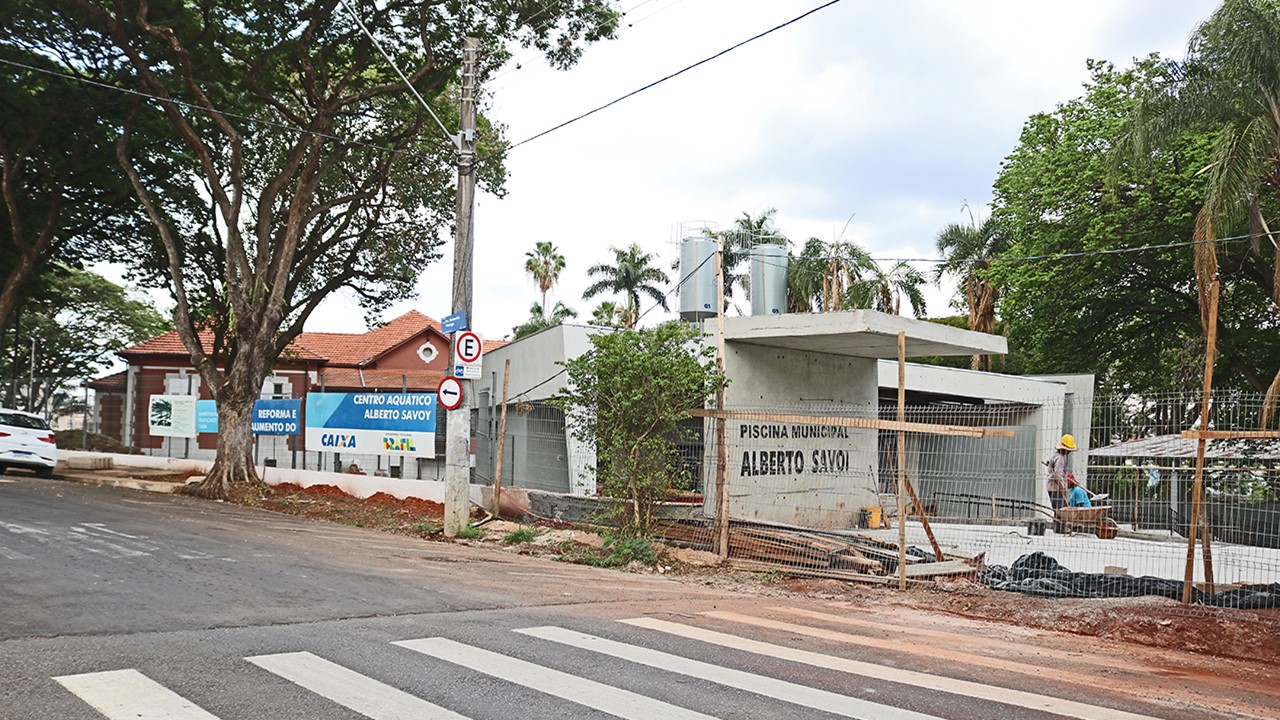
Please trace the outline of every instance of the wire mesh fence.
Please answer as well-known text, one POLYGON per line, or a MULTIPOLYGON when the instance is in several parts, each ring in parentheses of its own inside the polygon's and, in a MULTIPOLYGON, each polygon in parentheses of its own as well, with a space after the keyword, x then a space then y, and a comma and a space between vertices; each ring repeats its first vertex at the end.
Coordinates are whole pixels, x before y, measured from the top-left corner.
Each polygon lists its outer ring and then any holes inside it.
MULTIPOLYGON (((1187 568, 1198 440, 1182 433, 1199 429, 1200 397, 1195 395, 1058 399, 1038 403, 920 404, 907 406, 900 424, 895 403, 860 406, 825 404, 731 409, 726 425, 724 488, 728 519, 728 559, 741 566, 878 583, 894 583, 901 564, 911 580, 954 575, 973 576, 992 587, 1050 596, 1181 595, 1187 568), (1066 470, 1077 478, 1091 506, 1088 510, 1057 510, 1050 497, 1045 464, 1065 432, 1074 434, 1077 450, 1066 455, 1066 470), (899 510, 898 472, 906 480, 899 510)), ((1280 438, 1220 437, 1206 440, 1202 512, 1209 542, 1196 544, 1190 553, 1195 601, 1239 607, 1275 606, 1280 597, 1280 438)), ((472 423, 475 440, 474 482, 493 485, 497 479, 500 438, 502 485, 584 497, 597 496, 594 449, 575 440, 564 413, 549 403, 509 404, 503 433, 500 405, 481 391, 472 423)), ((680 444, 671 490, 698 504, 660 523, 655 533, 672 542, 709 550, 717 548, 717 469, 720 459, 714 417, 690 420, 691 439, 680 444)), ((1264 406, 1262 395, 1220 391, 1213 398, 1209 428, 1221 434, 1260 429, 1264 406)), ((403 477, 431 479, 432 467, 403 469, 403 477)))
MULTIPOLYGON (((1156 398, 1103 398, 1066 403, 914 406, 905 410, 906 425, 895 425, 897 407, 818 407, 756 408, 727 418, 726 506, 733 521, 728 557, 849 576, 849 570, 886 577, 897 570, 899 537, 908 544, 908 577, 975 573, 992 586, 1042 595, 1087 596, 1159 594, 1179 598, 1186 569, 1197 441, 1180 434, 1198 423, 1200 397, 1165 396, 1156 398), (1043 461, 1053 453, 1063 431, 1083 427, 1066 467, 1079 481, 1090 508, 1056 509, 1051 501, 1043 461), (899 511, 897 488, 899 467, 905 476, 904 511, 899 511)), ((1273 606, 1280 598, 1280 476, 1276 468, 1280 440, 1221 438, 1207 441, 1203 512, 1210 539, 1191 553, 1195 601, 1235 606, 1273 606)), ((1213 399, 1211 428, 1222 434, 1260 428, 1262 396, 1223 392, 1213 399)), ((703 545, 714 544, 705 523, 698 533, 682 527, 672 534, 703 545)))

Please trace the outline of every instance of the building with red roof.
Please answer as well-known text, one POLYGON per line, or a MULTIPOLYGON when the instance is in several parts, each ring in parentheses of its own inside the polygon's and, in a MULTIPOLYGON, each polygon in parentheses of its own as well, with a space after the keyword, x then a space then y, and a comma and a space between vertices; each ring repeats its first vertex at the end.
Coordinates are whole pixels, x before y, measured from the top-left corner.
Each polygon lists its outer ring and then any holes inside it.
MULTIPOLYGON (((450 340, 438 321, 416 311, 410 311, 364 333, 302 332, 291 342, 263 383, 261 398, 304 398, 308 392, 433 392, 449 369, 450 340)), ((88 385, 96 391, 96 411, 101 432, 141 450, 160 449, 175 439, 149 435, 147 418, 148 398, 153 395, 195 395, 202 399, 211 399, 176 331, 170 331, 119 351, 128 369, 96 380, 88 385)), ((188 455, 207 455, 217 447, 217 433, 201 433, 189 443, 188 455)), ((303 435, 271 440, 287 445, 287 451, 305 451, 303 435)), ((212 350, 212 332, 200 335, 206 350, 212 350)), ((486 351, 506 343, 485 341, 486 351)))

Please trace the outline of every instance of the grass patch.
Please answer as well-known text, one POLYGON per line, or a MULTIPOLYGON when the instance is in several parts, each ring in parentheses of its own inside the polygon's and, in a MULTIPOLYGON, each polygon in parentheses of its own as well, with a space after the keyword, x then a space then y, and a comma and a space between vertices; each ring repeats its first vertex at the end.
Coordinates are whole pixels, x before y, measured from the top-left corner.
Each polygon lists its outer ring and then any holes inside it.
POLYGON ((603 547, 599 552, 588 549, 572 549, 566 552, 562 544, 562 553, 557 559, 591 566, 608 568, 625 566, 635 562, 645 565, 656 565, 661 559, 658 551, 651 537, 606 533, 603 547))
POLYGON ((541 533, 533 527, 521 527, 508 534, 503 538, 503 542, 507 544, 515 544, 531 542, 541 533))
POLYGON ((457 538, 466 539, 477 539, 483 535, 483 530, 479 527, 468 525, 458 530, 456 536, 457 538))

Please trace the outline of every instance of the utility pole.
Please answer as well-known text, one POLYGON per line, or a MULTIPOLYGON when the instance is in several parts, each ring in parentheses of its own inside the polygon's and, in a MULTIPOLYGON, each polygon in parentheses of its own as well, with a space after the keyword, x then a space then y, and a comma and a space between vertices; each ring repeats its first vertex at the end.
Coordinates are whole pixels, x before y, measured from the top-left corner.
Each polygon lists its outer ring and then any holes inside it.
MULTIPOLYGON (((452 297, 452 312, 464 312, 469 325, 475 327, 472 311, 473 267, 473 212, 475 191, 476 64, 479 41, 475 38, 464 38, 461 86, 459 132, 458 180, 452 297)), ((446 537, 454 537, 469 524, 470 444, 470 414, 473 403, 471 379, 463 379, 462 403, 458 408, 447 413, 444 533, 446 537)), ((461 363, 455 347, 451 349, 451 370, 461 363)))

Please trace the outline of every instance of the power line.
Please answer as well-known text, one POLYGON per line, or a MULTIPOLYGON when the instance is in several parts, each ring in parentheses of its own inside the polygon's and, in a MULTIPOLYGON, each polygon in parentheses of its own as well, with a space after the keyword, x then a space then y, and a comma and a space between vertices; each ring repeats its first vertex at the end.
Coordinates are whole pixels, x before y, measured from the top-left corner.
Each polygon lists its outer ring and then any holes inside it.
POLYGON ((463 139, 455 134, 451 133, 406 77, 392 58, 367 28, 353 8, 344 0, 339 0, 365 36, 384 58, 399 78, 432 118, 457 150, 461 150, 463 139))
MULTIPOLYGON (((1216 242, 1238 242, 1251 239, 1257 235, 1239 235, 1212 239, 1130 247, 1094 251, 1014 257, 1001 257, 986 259, 952 261, 935 258, 867 258, 876 262, 916 262, 938 264, 953 262, 972 264, 987 262, 1008 262, 1037 261, 1120 254, 1185 247, 1216 242)), ((708 262, 715 257, 714 253, 706 258, 680 279, 664 296, 664 300, 668 298, 685 284, 708 262)), ((562 369, 523 391, 515 394, 513 398, 519 398, 557 378, 565 373, 566 369, 562 369)), ((840 260, 855 259, 855 256, 816 256, 808 259, 827 260, 840 260)), ((652 311, 661 306, 661 302, 656 302, 637 317, 637 323, 652 311)), ((780 264, 761 260, 761 264, 779 268, 785 267, 780 264)), ((1280 236, 1280 231, 1260 234, 1270 236, 1280 236)), ((753 254, 749 251, 742 254, 749 257, 753 254)))
MULTIPOLYGON (((666 294, 662 296, 662 300, 667 300, 671 295, 682 287, 691 278, 711 260, 717 257, 713 254, 708 256, 691 270, 674 285, 666 294)), ((567 372, 568 368, 561 368, 550 377, 539 382, 521 392, 517 392, 513 397, 518 398, 525 396, 555 379, 567 372)), ((655 302, 648 309, 636 316, 636 323, 639 324, 641 319, 646 315, 653 312, 658 307, 662 306, 662 302, 655 302)))
MULTIPOLYGON (((848 255, 791 256, 790 260, 869 260, 879 263, 896 263, 900 262, 934 264, 946 264, 950 263, 965 264, 1027 262, 1134 253, 1153 250, 1170 249, 1215 243, 1240 242, 1264 235, 1269 236, 1280 236, 1280 230, 1268 233, 1262 233, 1201 240, 1186 241, 1074 252, 1023 256, 998 256, 989 258, 967 259, 959 259, 904 257, 900 258, 848 255)), ((746 257, 753 257, 754 253, 749 250, 738 254, 746 257)), ((779 264, 760 261, 764 264, 776 267, 783 267, 779 264)))
MULTIPOLYGON (((508 58, 507 63, 515 62, 516 66, 508 69, 490 78, 488 92, 493 95, 512 87, 546 70, 550 69, 550 65, 543 63, 537 69, 529 71, 520 77, 500 85, 492 85, 498 80, 522 69, 520 59, 528 57, 537 53, 536 49, 528 48, 508 58)), ((672 0, 672 2, 657 10, 627 23, 627 27, 631 28, 679 4, 682 0, 672 0)), ((625 18, 635 10, 655 0, 641 0, 641 2, 622 12, 621 17, 625 18)), ((551 21, 547 21, 534 28, 536 32, 551 21)), ((597 23, 596 29, 602 28, 603 23, 597 23)))
POLYGON ((726 49, 628 93, 609 102, 507 147, 508 151, 558 130, 605 109, 720 57, 732 51, 797 22, 817 12, 840 2, 842 0, 829 0, 829 1, 785 22, 740 42, 726 49))
POLYGON ((11 66, 100 88, 150 100, 161 103, 169 103, 195 112, 210 113, 233 119, 320 138, 352 146, 362 147, 387 153, 399 154, 412 158, 432 162, 432 157, 418 153, 396 149, 294 126, 276 121, 198 105, 177 99, 158 96, 137 90, 118 86, 91 78, 30 65, 0 57, 0 63, 11 66))

